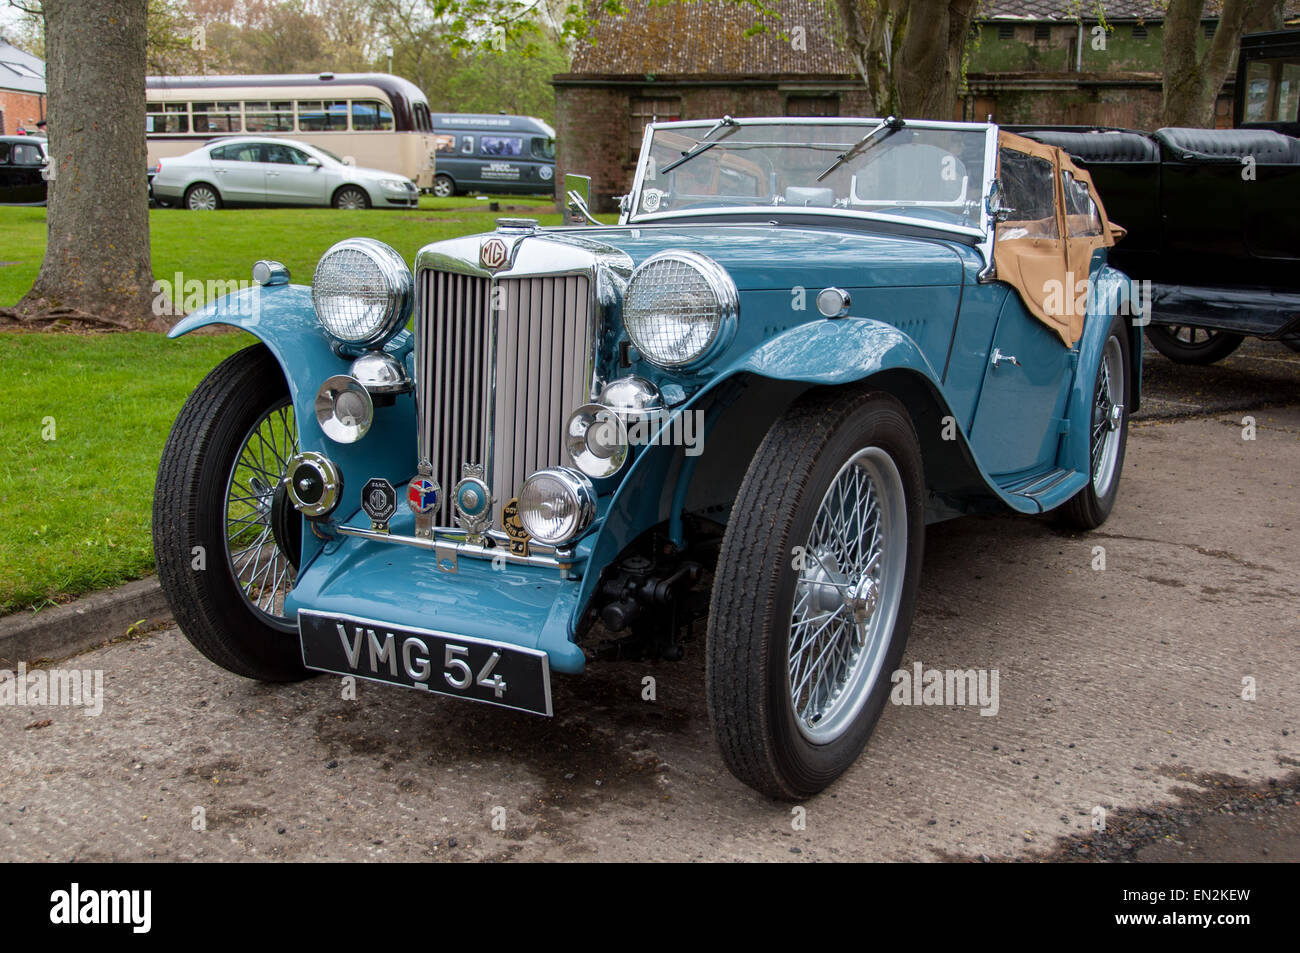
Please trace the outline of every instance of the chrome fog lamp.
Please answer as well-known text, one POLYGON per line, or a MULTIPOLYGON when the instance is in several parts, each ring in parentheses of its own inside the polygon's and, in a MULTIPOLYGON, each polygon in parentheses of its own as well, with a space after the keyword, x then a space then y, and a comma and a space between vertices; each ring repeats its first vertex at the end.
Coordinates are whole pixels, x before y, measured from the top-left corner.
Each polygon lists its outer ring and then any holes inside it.
POLYGON ((358 381, 371 396, 387 396, 403 393, 412 389, 412 383, 403 364, 390 354, 384 351, 368 351, 357 358, 352 364, 348 376, 358 381))
POLYGON ((577 468, 590 477, 599 478, 612 476, 620 470, 627 459, 629 442, 626 426, 620 417, 613 409, 597 404, 585 404, 573 412, 567 423, 564 437, 566 449, 577 468))
POLYGON ((722 266, 706 256, 686 250, 667 250, 651 256, 633 272, 626 290, 623 305, 624 324, 632 343, 642 355, 655 364, 668 368, 687 368, 704 362, 725 347, 735 330, 739 307, 738 291, 730 276, 722 266))
POLYGON ((316 396, 314 407, 318 423, 327 437, 338 443, 353 443, 363 438, 373 424, 374 408, 370 394, 358 380, 346 375, 336 375, 327 379, 321 386, 316 396))
POLYGON ((598 398, 599 403, 609 408, 622 418, 649 416, 654 416, 662 412, 664 405, 663 397, 659 390, 652 382, 638 376, 630 376, 613 380, 604 386, 598 398))
POLYGON ((317 316, 326 332, 343 344, 361 348, 380 347, 402 329, 411 313, 414 296, 414 279, 403 258, 391 247, 374 239, 352 238, 335 243, 321 258, 313 275, 312 298, 317 316))
POLYGON ((518 514, 525 530, 536 540, 547 545, 559 546, 577 537, 587 528, 595 514, 595 493, 592 485, 584 474, 570 468, 557 467, 536 471, 525 480, 518 494, 518 514))
POLYGON ((286 474, 283 480, 288 496, 295 507, 307 517, 317 519, 328 516, 337 506, 343 492, 343 477, 336 465, 328 458, 321 454, 313 452, 302 452, 291 457, 286 466, 286 474))

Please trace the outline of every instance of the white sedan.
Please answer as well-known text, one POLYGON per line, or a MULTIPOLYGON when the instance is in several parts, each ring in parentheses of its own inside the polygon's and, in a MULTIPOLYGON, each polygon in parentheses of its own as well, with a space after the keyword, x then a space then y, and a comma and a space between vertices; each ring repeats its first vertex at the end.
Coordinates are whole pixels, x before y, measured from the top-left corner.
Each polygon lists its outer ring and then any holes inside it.
POLYGON ((413 181, 395 173, 352 166, 325 150, 301 142, 265 137, 235 136, 214 140, 187 154, 161 160, 151 182, 153 198, 163 204, 179 205, 192 210, 211 210, 226 206, 280 205, 285 206, 329 206, 346 209, 418 207, 418 189, 413 181))

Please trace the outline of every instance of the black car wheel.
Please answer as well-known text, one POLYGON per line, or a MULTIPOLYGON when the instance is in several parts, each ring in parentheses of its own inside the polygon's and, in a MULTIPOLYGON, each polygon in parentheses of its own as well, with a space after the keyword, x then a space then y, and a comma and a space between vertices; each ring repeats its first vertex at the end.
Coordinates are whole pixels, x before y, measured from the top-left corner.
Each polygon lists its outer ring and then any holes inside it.
POLYGON ((185 207, 190 210, 200 211, 215 210, 221 208, 222 202, 220 195, 216 188, 206 183, 196 183, 187 189, 184 196, 185 207))
POLYGON ((353 186, 345 186, 337 191, 333 198, 333 206, 338 209, 367 209, 372 206, 368 195, 363 189, 353 186))
POLYGON ((1087 531, 1097 528, 1108 518, 1116 499, 1126 451, 1129 410, 1128 390, 1130 359, 1129 337, 1124 319, 1117 315, 1113 319, 1099 360, 1094 382, 1089 438, 1090 479, 1087 485, 1061 507, 1059 515, 1063 523, 1087 531))
POLYGON ((1228 332, 1197 327, 1153 324, 1146 328, 1147 338, 1155 349, 1176 363, 1195 365, 1209 365, 1221 360, 1236 350, 1244 340, 1242 336, 1228 332))
POLYGON ((154 497, 153 537, 158 573, 164 594, 183 633, 207 658, 234 673, 263 680, 282 681, 305 677, 294 621, 284 611, 284 599, 295 583, 300 545, 301 519, 281 486, 288 460, 297 450, 297 430, 287 384, 279 365, 264 345, 257 345, 233 354, 207 375, 183 406, 163 450, 154 497))
POLYGON ((433 188, 433 193, 436 197, 445 198, 451 197, 455 195, 455 185, 453 180, 448 175, 440 174, 435 177, 433 188))
POLYGON ((774 798, 797 799, 815 795, 848 769, 865 746, 883 708, 910 629, 919 578, 924 537, 922 459, 912 422, 901 404, 889 395, 858 390, 816 393, 798 401, 768 432, 748 469, 734 505, 718 561, 707 638, 707 702, 717 742, 727 766, 741 781, 774 798))

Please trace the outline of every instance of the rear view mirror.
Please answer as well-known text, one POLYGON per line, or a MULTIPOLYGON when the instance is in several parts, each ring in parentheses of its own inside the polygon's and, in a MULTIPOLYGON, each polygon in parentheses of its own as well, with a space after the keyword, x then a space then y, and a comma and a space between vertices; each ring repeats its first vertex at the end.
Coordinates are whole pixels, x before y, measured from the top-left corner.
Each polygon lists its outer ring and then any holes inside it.
POLYGON ((320 159, 313 156, 307 159, 306 165, 310 167, 321 167, 322 163, 320 159))
POLYGON ((566 173, 564 185, 566 197, 566 203, 565 224, 572 225, 601 224, 592 215, 589 209, 591 177, 566 173))

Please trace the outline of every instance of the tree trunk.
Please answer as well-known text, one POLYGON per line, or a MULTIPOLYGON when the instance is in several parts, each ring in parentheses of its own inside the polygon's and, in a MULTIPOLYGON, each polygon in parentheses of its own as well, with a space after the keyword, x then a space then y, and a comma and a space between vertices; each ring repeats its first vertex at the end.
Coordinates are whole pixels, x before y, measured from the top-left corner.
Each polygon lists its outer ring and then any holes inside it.
POLYGON ((28 314, 54 309, 76 309, 132 328, 154 323, 146 172, 145 97, 147 0, 44 0, 49 147, 52 156, 47 215, 47 248, 37 280, 16 310, 28 314))
POLYGON ((1164 24, 1162 57, 1164 74, 1163 87, 1162 124, 1168 126, 1213 127, 1215 104, 1229 73, 1248 17, 1266 17, 1276 0, 1223 0, 1221 16, 1214 37, 1203 55, 1197 55, 1197 40, 1200 33, 1205 0, 1170 0, 1164 24))

